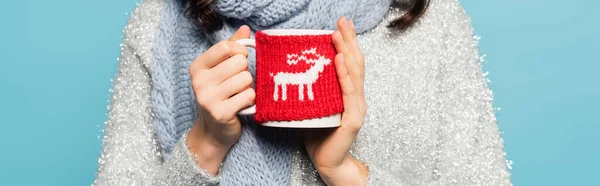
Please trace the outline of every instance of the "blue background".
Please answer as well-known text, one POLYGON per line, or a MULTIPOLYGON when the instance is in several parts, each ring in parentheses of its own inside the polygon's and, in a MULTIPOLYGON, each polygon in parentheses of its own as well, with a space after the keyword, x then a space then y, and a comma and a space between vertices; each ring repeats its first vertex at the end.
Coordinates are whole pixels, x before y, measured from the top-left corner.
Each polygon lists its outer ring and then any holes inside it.
MULTIPOLYGON (((108 0, 92 1, 70 0, 53 1, 31 0, 2 0, 0 4, 0 103, 0 140, 2 151, 0 155, 0 185, 89 185, 94 179, 101 142, 99 138, 105 117, 111 79, 115 72, 123 27, 135 4, 135 0, 108 0)), ((498 113, 499 124, 503 133, 508 158, 513 161, 513 182, 517 185, 600 185, 597 176, 600 165, 600 148, 593 142, 600 142, 596 131, 600 130, 599 108, 600 94, 598 70, 600 65, 597 55, 600 51, 600 13, 596 13, 600 1, 586 0, 510 0, 496 1, 462 0, 462 4, 473 18, 476 34, 482 36, 481 51, 487 55, 484 69, 490 72, 491 86, 495 93, 495 106, 502 108, 498 113)))

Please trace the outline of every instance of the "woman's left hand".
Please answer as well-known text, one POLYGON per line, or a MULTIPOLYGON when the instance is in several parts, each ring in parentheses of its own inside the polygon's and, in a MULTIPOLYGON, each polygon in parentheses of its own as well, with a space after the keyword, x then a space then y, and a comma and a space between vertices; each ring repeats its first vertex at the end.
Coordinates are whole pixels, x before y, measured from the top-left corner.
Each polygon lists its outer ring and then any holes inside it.
POLYGON ((333 42, 338 53, 335 59, 335 65, 343 99, 344 110, 342 114, 340 127, 334 129, 324 130, 315 130, 307 131, 304 137, 306 148, 311 158, 314 165, 324 182, 329 185, 365 185, 367 180, 368 170, 366 166, 351 156, 349 152, 352 145, 359 131, 362 127, 367 108, 364 92, 364 58, 356 39, 356 34, 353 22, 341 17, 337 22, 339 30, 335 31, 332 36, 333 42))

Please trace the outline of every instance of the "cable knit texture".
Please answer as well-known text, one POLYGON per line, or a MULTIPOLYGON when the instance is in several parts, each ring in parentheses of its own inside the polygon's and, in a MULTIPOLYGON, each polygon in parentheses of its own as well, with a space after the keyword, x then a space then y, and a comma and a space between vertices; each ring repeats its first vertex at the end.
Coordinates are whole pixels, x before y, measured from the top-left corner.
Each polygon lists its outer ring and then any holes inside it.
POLYGON ((159 30, 155 44, 154 51, 155 59, 153 76, 152 77, 153 85, 152 94, 154 109, 155 122, 159 141, 162 147, 163 154, 167 156, 182 134, 193 125, 197 117, 194 97, 189 76, 189 64, 207 48, 211 46, 210 42, 206 40, 197 27, 192 24, 184 15, 182 2, 168 0, 161 15, 159 30))
MULTIPOLYGON (((242 118, 242 136, 227 156, 217 177, 210 175, 196 164, 194 157, 185 144, 185 134, 197 118, 195 97, 191 88, 188 67, 193 60, 216 42, 228 39, 241 24, 249 24, 253 30, 285 28, 334 29, 338 17, 344 15, 354 20, 360 34, 357 38, 365 55, 365 93, 369 107, 365 122, 350 152, 369 167, 369 185, 511 185, 492 104, 492 96, 482 72, 477 48, 469 18, 456 0, 432 0, 430 9, 418 23, 405 32, 400 33, 386 29, 386 23, 402 14, 398 10, 387 10, 392 0, 330 0, 298 1, 294 4, 276 0, 231 0, 216 0, 214 6, 227 17, 223 29, 209 35, 185 18, 185 0, 144 0, 134 12, 126 28, 112 94, 95 185, 324 185, 316 172, 296 130, 290 129, 259 127, 251 117, 242 118)), ((249 49, 250 72, 254 74, 255 50, 249 49)))

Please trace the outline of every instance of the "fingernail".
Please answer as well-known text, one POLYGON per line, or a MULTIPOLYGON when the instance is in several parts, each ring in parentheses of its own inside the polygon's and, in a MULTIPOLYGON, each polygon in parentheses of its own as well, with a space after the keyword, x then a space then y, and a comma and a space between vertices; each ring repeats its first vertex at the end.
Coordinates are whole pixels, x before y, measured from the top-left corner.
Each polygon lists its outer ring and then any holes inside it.
POLYGON ((355 26, 353 22, 353 20, 348 21, 350 22, 351 27, 353 27, 354 29, 355 26))
POLYGON ((333 37, 342 37, 341 34, 341 32, 340 31, 336 31, 334 32, 335 36, 333 37))

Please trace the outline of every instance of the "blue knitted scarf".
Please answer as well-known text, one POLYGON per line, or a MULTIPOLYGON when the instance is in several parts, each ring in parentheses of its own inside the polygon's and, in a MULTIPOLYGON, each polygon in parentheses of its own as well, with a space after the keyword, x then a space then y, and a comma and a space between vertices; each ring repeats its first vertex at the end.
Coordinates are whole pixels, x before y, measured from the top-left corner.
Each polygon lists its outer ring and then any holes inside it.
MULTIPOLYGON (((154 119, 158 140, 165 159, 186 130, 192 127, 197 117, 197 109, 188 69, 191 62, 216 42, 228 39, 240 25, 247 24, 254 30, 273 29, 289 29, 293 28, 304 29, 336 29, 336 21, 341 15, 353 20, 359 33, 363 32, 377 25, 383 18, 391 4, 391 0, 237 0, 218 0, 213 3, 213 7, 226 18, 222 29, 212 34, 206 34, 186 17, 185 13, 186 5, 185 0, 168 0, 162 12, 159 28, 154 45, 154 52, 155 60, 152 73, 152 96, 154 119)), ((219 174, 223 185, 240 185, 244 183, 252 183, 256 185, 289 185, 292 150, 293 145, 301 145, 293 131, 286 129, 259 127, 249 118, 242 118, 243 128, 241 138, 231 149, 223 164, 219 174)), ((254 75, 254 50, 249 49, 250 70, 254 75)))

